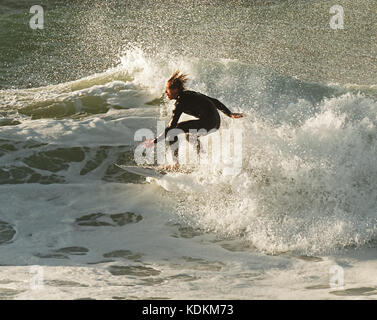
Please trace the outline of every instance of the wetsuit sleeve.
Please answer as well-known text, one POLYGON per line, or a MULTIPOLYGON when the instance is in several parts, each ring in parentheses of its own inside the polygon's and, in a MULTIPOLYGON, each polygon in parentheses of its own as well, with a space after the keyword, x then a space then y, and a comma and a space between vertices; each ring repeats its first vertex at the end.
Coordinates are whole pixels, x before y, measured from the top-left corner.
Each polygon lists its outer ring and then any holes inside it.
MULTIPOLYGON (((176 127, 178 123, 178 121, 180 117, 183 112, 183 106, 181 103, 177 102, 176 101, 175 108, 173 109, 171 121, 168 126, 165 130, 164 135, 166 137, 168 131, 171 129, 176 127)), ((163 135, 160 135, 160 136, 154 139, 154 143, 158 143, 156 142, 159 141, 163 135)))
POLYGON ((222 103, 218 100, 214 98, 209 97, 212 102, 214 103, 217 108, 218 109, 228 116, 229 117, 231 116, 232 112, 222 103))

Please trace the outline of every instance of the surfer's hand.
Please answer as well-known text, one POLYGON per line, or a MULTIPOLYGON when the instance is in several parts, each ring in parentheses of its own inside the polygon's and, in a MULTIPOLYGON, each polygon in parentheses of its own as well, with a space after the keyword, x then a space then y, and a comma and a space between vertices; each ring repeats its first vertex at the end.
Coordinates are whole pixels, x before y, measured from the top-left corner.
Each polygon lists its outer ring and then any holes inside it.
POLYGON ((241 118, 245 116, 241 113, 232 113, 230 117, 233 118, 241 118))
POLYGON ((154 139, 148 139, 143 142, 142 143, 146 148, 150 148, 150 147, 154 146, 154 139))

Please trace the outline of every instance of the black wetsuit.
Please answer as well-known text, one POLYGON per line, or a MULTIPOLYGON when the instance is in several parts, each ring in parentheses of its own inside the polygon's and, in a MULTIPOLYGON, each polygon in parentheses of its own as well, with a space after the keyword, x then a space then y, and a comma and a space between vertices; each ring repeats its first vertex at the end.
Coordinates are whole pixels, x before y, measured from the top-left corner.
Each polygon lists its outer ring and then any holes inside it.
MULTIPOLYGON (((166 129, 164 134, 154 140, 155 143, 168 135, 169 130, 174 129, 180 129, 188 134, 190 129, 195 129, 197 130, 204 129, 208 132, 213 129, 218 129, 220 126, 220 116, 217 110, 218 109, 228 116, 231 116, 232 113, 226 106, 216 99, 207 96, 198 92, 185 90, 177 97, 171 121, 166 129), (178 123, 178 121, 182 113, 186 113, 199 119, 196 120, 191 120, 178 123)), ((179 139, 175 136, 174 140, 170 141, 170 146, 179 139)))

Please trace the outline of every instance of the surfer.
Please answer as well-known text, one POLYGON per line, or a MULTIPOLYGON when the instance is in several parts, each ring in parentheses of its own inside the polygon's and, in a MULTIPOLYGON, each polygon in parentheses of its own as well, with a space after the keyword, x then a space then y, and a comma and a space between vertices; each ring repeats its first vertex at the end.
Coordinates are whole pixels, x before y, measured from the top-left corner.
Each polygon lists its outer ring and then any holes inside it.
MULTIPOLYGON (((219 129, 220 125, 220 116, 217 110, 219 110, 229 117, 234 118, 240 118, 244 115, 240 113, 233 113, 222 103, 218 100, 207 96, 198 92, 187 90, 186 91, 185 84, 187 80, 187 75, 176 71, 167 82, 165 93, 169 100, 176 100, 171 120, 168 126, 160 136, 154 139, 149 139, 143 142, 145 147, 149 148, 166 137, 169 137, 169 143, 171 148, 178 140, 177 135, 173 135, 173 140, 169 135, 169 131, 172 129, 179 129, 186 133, 187 141, 190 129, 198 132, 197 136, 202 136, 219 129), (185 113, 198 118, 194 120, 185 121, 178 123, 178 121, 182 113, 185 113), (200 129, 205 129, 200 131, 200 129)), ((178 148, 175 148, 174 153, 174 160, 178 159, 178 148)), ((200 153, 200 143, 198 139, 197 144, 197 152, 200 153)), ((175 170, 178 166, 177 161, 174 166, 175 170)))

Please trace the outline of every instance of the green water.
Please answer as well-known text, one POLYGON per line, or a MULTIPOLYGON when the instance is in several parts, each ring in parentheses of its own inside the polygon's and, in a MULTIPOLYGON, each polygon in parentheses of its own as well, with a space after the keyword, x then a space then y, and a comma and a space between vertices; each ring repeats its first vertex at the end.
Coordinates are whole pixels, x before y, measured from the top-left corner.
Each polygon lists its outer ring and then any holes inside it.
POLYGON ((333 4, 326 1, 178 1, 173 4, 169 1, 39 1, 45 10, 45 25, 43 30, 30 30, 28 23, 31 16, 29 9, 35 2, 25 1, 3 1, 0 5, 0 40, 0 88, 18 87, 34 87, 65 82, 100 72, 119 63, 119 56, 127 46, 136 46, 156 55, 205 57, 210 58, 234 58, 248 63, 271 68, 283 74, 313 81, 346 83, 370 85, 375 83, 377 42, 377 26, 375 22, 375 1, 369 0, 340 2, 344 9, 344 30, 332 30, 329 25, 331 15, 328 10, 333 4))

